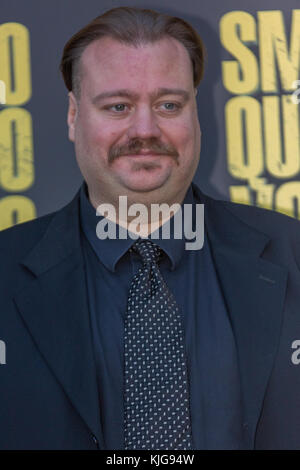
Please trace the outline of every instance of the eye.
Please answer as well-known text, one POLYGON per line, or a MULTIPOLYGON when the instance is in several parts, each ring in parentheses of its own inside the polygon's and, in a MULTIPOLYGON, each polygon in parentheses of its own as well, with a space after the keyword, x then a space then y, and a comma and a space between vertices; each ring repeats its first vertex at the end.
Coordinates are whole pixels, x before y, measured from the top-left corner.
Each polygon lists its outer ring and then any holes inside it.
POLYGON ((119 104, 115 104, 110 107, 110 109, 112 109, 114 111, 120 112, 125 111, 126 105, 127 104, 121 103, 117 103, 119 104))
POLYGON ((116 103, 118 104, 106 106, 105 109, 111 111, 118 113, 121 113, 125 111, 127 106, 128 109, 128 105, 127 105, 123 103, 116 103))
POLYGON ((179 110, 181 106, 180 104, 172 102, 164 102, 166 103, 162 103, 162 105, 163 109, 170 112, 179 110))

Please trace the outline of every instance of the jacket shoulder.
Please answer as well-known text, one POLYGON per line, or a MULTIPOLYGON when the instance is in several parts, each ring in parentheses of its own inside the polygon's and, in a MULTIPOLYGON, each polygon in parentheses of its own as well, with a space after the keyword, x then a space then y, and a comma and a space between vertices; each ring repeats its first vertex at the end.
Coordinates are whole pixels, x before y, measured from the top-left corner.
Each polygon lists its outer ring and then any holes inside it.
POLYGON ((228 201, 219 201, 225 209, 229 211, 245 223, 255 229, 272 236, 285 236, 288 234, 293 234, 300 237, 300 222, 299 220, 284 214, 272 210, 260 208, 259 207, 236 203, 228 201))
POLYGON ((287 215, 272 210, 261 208, 255 206, 228 201, 224 200, 216 199, 202 192, 194 182, 192 185, 195 196, 205 205, 206 204, 210 207, 218 210, 213 214, 228 212, 237 218, 250 228, 268 235, 272 238, 289 238, 291 237, 297 241, 300 241, 300 221, 287 215))
POLYGON ((7 229, 0 231, 0 251, 3 257, 11 260, 14 259, 16 260, 25 255, 37 244, 46 232, 52 221, 59 225, 63 222, 70 222, 69 218, 74 216, 74 212, 77 212, 79 193, 79 191, 72 200, 68 204, 61 208, 48 214, 27 222, 21 223, 7 229))
POLYGON ((70 202, 66 205, 59 209, 30 221, 18 224, 14 226, 1 231, 0 232, 0 251, 6 256, 11 256, 15 258, 30 251, 46 232, 51 223, 55 218, 55 224, 69 223, 71 218, 78 212, 79 190, 77 192, 70 202))
POLYGON ((0 250, 4 256, 16 258, 20 255, 24 254, 30 250, 39 240, 45 232, 51 221, 55 215, 59 210, 26 222, 15 225, 0 232, 0 250))

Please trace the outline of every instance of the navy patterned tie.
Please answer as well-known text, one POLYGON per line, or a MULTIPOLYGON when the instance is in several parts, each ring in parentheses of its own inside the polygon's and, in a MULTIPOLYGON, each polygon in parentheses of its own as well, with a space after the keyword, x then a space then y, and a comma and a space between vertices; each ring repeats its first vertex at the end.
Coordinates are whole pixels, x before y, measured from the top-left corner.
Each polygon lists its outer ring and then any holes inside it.
POLYGON ((192 444, 188 388, 183 329, 179 309, 160 272, 158 262, 161 252, 160 248, 148 239, 138 239, 131 250, 135 251, 141 256, 143 265, 133 279, 129 293, 125 324, 125 334, 124 338, 125 352, 124 414, 125 420, 125 449, 170 450, 177 449, 187 450, 192 448, 192 444))

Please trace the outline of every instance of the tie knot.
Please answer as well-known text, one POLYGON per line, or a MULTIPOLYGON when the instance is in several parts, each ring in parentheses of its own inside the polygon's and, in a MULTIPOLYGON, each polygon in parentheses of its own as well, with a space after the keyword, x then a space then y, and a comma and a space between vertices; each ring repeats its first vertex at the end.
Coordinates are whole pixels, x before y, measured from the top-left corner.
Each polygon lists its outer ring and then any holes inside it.
POLYGON ((155 244, 150 240, 146 239, 138 239, 132 247, 132 251, 136 252, 141 256, 142 260, 145 264, 154 262, 157 263, 159 259, 161 254, 161 250, 159 246, 155 244))

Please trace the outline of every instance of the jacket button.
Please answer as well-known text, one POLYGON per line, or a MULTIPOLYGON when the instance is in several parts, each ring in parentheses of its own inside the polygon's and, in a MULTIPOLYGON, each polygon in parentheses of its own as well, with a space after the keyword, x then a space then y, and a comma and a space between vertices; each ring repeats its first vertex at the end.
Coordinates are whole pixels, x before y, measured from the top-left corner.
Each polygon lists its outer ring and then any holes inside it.
POLYGON ((98 447, 98 441, 95 435, 92 435, 92 439, 95 445, 98 447))

